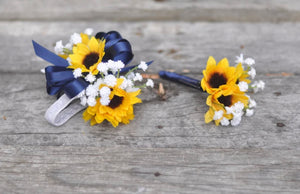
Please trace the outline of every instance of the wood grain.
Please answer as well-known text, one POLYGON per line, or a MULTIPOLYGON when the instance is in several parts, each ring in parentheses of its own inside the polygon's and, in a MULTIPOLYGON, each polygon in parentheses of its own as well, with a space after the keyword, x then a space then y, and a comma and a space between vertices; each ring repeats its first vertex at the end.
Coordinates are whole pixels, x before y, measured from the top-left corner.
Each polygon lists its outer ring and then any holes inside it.
POLYGON ((124 1, 120 0, 112 0, 108 1, 102 0, 89 0, 88 3, 80 0, 70 0, 66 1, 54 0, 50 1, 42 0, 33 0, 29 1, 15 0, 0 0, 0 20, 7 20, 14 21, 18 20, 41 21, 114 21, 122 22, 127 21, 175 21, 186 21, 188 22, 203 21, 215 22, 220 21, 224 22, 228 21, 245 22, 300 22, 300 3, 296 0, 290 0, 286 1, 280 0, 266 0, 262 1, 250 0, 245 1, 235 0, 216 0, 212 1, 208 0, 187 0, 183 1, 179 0, 128 0, 124 1))
POLYGON ((300 46, 299 1, 293 0, 288 2, 279 0, 269 1, 229 1, 198 1, 149 1, 121 0, 85 2, 81 1, 15 1, 1 0, 0 5, 0 177, 0 193, 150 193, 184 193, 188 194, 209 193, 300 193, 300 105, 299 101, 300 81, 299 60, 300 46), (257 78, 266 82, 265 92, 250 95, 256 100, 258 106, 253 117, 244 118, 238 127, 219 127, 204 123, 204 115, 207 110, 205 102, 207 95, 197 90, 156 78, 154 89, 145 89, 141 96, 143 103, 135 106, 135 119, 128 125, 121 125, 115 129, 108 122, 92 127, 83 121, 81 114, 77 114, 67 123, 60 127, 53 127, 44 120, 43 115, 47 108, 54 102, 56 98, 46 94, 44 75, 40 73, 40 69, 50 65, 34 56, 31 40, 35 40, 51 50, 56 40, 67 41, 70 34, 74 32, 80 32, 89 26, 102 31, 117 30, 132 43, 135 57, 132 63, 136 64, 141 60, 155 60, 148 73, 155 75, 161 70, 171 70, 200 79, 208 57, 212 55, 218 60, 227 56, 232 65, 236 55, 242 53, 256 59, 257 78), (158 95, 159 84, 164 86, 165 98, 158 95), (96 2, 102 6, 95 6, 96 2))
POLYGON ((300 74, 298 51, 300 28, 300 23, 284 23, 280 24, 260 23, 205 23, 199 22, 195 23, 177 22, 148 22, 132 23, 104 22, 77 22, 75 26, 72 22, 0 22, 0 35, 2 38, 0 44, 2 52, 0 52, 0 72, 20 72, 40 73, 40 69, 45 67, 49 64, 35 56, 32 47, 31 40, 35 40, 50 50, 53 50, 56 41, 61 40, 65 43, 69 40, 70 35, 75 32, 81 32, 88 27, 92 27, 97 31, 104 31, 117 30, 127 39, 131 42, 135 56, 131 64, 136 64, 143 60, 149 61, 154 59, 155 63, 149 70, 150 73, 156 73, 161 70, 173 69, 181 73, 184 69, 188 69, 192 72, 200 72, 205 68, 208 57, 212 55, 218 60, 227 57, 232 65, 239 53, 244 53, 246 57, 254 57, 257 63, 256 66, 258 73, 279 73, 283 72, 300 74))

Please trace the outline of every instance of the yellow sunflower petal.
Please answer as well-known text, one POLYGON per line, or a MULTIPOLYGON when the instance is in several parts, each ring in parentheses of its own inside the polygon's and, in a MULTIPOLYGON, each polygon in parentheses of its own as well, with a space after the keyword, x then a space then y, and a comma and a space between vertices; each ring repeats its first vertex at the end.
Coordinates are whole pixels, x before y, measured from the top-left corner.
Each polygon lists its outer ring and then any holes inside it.
POLYGON ((88 45, 88 46, 91 52, 99 53, 98 52, 98 48, 99 50, 98 46, 98 42, 96 38, 94 37, 93 37, 89 40, 88 45))
POLYGON ((223 58, 218 64, 217 66, 220 68, 226 69, 225 68, 229 67, 229 63, 227 59, 228 58, 223 58))
POLYGON ((216 62, 214 58, 211 56, 210 56, 207 61, 206 71, 207 69, 208 71, 216 66, 216 62))
POLYGON ((82 43, 87 45, 89 40, 89 36, 86 34, 82 33, 80 34, 82 41, 82 43))
POLYGON ((77 47, 75 51, 76 51, 75 53, 73 48, 73 53, 76 54, 84 56, 90 53, 90 50, 86 44, 81 43, 77 44, 77 47))
POLYGON ((208 123, 212 121, 213 120, 214 112, 212 108, 210 107, 208 111, 206 112, 205 117, 205 123, 208 123))

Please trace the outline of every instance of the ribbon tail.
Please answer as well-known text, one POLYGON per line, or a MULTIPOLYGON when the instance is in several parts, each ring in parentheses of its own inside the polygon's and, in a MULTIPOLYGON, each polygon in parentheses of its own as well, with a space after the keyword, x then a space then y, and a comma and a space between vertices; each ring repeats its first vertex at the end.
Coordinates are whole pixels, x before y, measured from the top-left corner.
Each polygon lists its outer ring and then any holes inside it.
POLYGON ((193 78, 182 75, 176 73, 164 71, 160 71, 159 74, 160 77, 164 79, 172 81, 186 85, 190 87, 191 87, 195 88, 203 92, 203 90, 201 86, 200 85, 200 80, 195 79, 193 78))
POLYGON ((36 55, 48 62, 51 63, 56 66, 66 67, 70 65, 69 64, 68 61, 57 55, 50 51, 33 40, 32 41, 33 45, 36 55))

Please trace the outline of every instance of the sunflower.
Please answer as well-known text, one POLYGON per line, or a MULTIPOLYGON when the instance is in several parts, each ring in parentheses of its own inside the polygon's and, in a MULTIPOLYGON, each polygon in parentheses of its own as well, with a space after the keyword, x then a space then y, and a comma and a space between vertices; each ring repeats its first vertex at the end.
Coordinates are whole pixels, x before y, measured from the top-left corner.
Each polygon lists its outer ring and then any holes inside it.
MULTIPOLYGON (((137 97, 140 93, 140 89, 136 91, 132 92, 128 92, 118 87, 122 84, 123 80, 122 78, 117 78, 117 84, 113 87, 109 87, 111 90, 110 97, 109 95, 110 101, 108 105, 102 105, 100 101, 100 96, 96 101, 96 105, 92 107, 90 105, 83 114, 83 119, 86 121, 91 120, 91 125, 94 125, 98 123, 102 123, 105 120, 109 121, 114 127, 118 126, 120 122, 126 124, 128 124, 130 120, 133 120, 134 116, 133 109, 133 105, 137 103, 143 102, 137 97)), ((105 86, 108 86, 103 84, 98 88, 100 89, 105 86)))
POLYGON ((87 36, 81 35, 82 39, 82 43, 78 43, 77 45, 73 47, 73 54, 70 54, 69 56, 71 60, 71 65, 67 68, 74 69, 80 68, 82 72, 88 72, 94 75, 98 74, 97 65, 101 62, 103 57, 105 53, 104 50, 105 44, 105 40, 98 40, 94 37, 92 37, 89 41, 87 36))
POLYGON ((201 81, 201 86, 204 91, 207 91, 207 93, 212 94, 218 90, 220 89, 225 90, 232 89, 232 86, 236 83, 237 79, 236 74, 236 68, 234 67, 230 67, 227 59, 226 58, 222 59, 216 66, 216 62, 214 58, 210 56, 207 62, 207 65, 205 70, 203 70, 203 78, 201 81))
POLYGON ((205 117, 205 122, 208 123, 212 121, 216 111, 223 111, 223 115, 224 116, 219 119, 215 120, 215 124, 218 126, 223 117, 224 117, 229 120, 233 118, 233 114, 227 114, 226 111, 225 107, 230 107, 239 102, 243 103, 244 107, 248 107, 249 99, 245 94, 245 93, 240 91, 238 86, 236 84, 230 92, 222 90, 219 90, 213 94, 209 95, 207 99, 206 103, 209 107, 209 110, 206 112, 205 117))

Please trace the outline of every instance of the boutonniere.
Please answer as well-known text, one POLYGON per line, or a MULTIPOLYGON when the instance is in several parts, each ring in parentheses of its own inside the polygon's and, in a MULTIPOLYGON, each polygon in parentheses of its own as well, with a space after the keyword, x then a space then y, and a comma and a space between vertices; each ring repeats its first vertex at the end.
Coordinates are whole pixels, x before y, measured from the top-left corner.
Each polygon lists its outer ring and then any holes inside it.
POLYGON ((206 68, 203 72, 203 77, 201 81, 193 78, 166 71, 161 71, 160 75, 162 78, 178 82, 198 89, 209 94, 205 103, 208 105, 208 110, 205 115, 205 122, 208 123, 214 121, 216 125, 228 126, 229 125, 236 126, 241 123, 242 116, 252 116, 254 112, 254 108, 256 107, 256 102, 250 97, 249 93, 254 92, 254 93, 264 89, 265 85, 264 81, 253 81, 255 77, 256 73, 254 66, 255 62, 254 58, 246 58, 245 61, 242 53, 241 55, 237 57, 236 66, 230 66, 226 57, 217 63, 213 57, 209 57, 207 63, 206 68))

